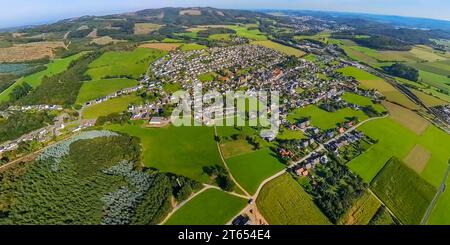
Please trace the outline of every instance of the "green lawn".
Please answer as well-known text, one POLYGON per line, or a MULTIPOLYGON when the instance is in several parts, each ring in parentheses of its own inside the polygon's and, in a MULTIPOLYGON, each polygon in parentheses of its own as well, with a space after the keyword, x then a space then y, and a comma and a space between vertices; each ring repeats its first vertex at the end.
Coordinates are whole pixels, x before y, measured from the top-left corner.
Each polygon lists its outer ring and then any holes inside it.
POLYGON ((108 126, 109 129, 126 133, 140 138, 143 149, 143 162, 145 166, 156 168, 164 172, 168 172, 173 173, 191 178, 201 182, 207 183, 211 182, 209 177, 203 171, 203 167, 222 164, 214 138, 214 129, 210 127, 178 127, 170 126, 162 128, 144 128, 137 124, 135 125, 114 125, 108 126))
POLYGON ((183 44, 180 48, 180 50, 185 51, 200 50, 205 49, 208 47, 206 46, 194 43, 189 43, 187 44, 183 44))
POLYGON ((47 69, 18 79, 15 83, 5 90, 0 94, 0 102, 7 101, 9 100, 9 95, 14 88, 24 82, 26 82, 34 88, 38 87, 41 83, 44 76, 48 76, 49 77, 62 72, 66 70, 72 61, 76 60, 86 53, 82 52, 75 55, 62 59, 57 59, 53 61, 47 65, 47 69))
POLYGON ((249 144, 246 140, 233 140, 235 141, 230 141, 223 143, 220 144, 221 150, 224 158, 227 159, 231 157, 237 156, 239 155, 248 153, 253 152, 253 146, 249 144))
POLYGON ((135 79, 137 79, 147 71, 149 65, 156 60, 168 53, 160 50, 145 48, 137 48, 131 52, 117 51, 113 51, 107 52, 102 55, 91 63, 87 72, 86 72, 93 80, 97 80, 113 76, 117 77, 122 76, 129 76, 135 79))
POLYGON ((299 130, 293 130, 287 129, 285 128, 284 130, 277 135, 277 139, 285 140, 298 139, 304 139, 308 138, 303 134, 303 132, 299 130))
POLYGON ((416 173, 405 165, 400 161, 395 158, 390 160, 371 183, 371 188, 377 195, 394 213, 402 222, 404 224, 419 224, 428 206, 436 192, 436 188, 424 180, 416 173))
POLYGON ((262 189, 256 201, 257 207, 269 224, 274 225, 316 225, 331 224, 327 217, 325 216, 315 204, 311 198, 303 189, 290 175, 287 173, 267 183, 262 189))
POLYGON ((250 193, 255 193, 262 181, 283 169, 286 166, 280 162, 269 149, 265 148, 254 152, 245 154, 234 157, 227 159, 227 163, 233 176, 246 191, 250 193))
POLYGON ((129 104, 133 103, 138 104, 142 102, 140 98, 135 95, 126 95, 128 96, 123 96, 108 100, 104 102, 90 106, 85 109, 83 113, 83 118, 86 119, 95 119, 101 116, 105 116, 115 112, 119 112, 126 111, 128 107, 129 104))
POLYGON ((172 215, 164 225, 224 225, 229 221, 243 209, 247 203, 247 200, 237 197, 216 189, 210 189, 201 193, 183 206, 172 215))
POLYGON ((336 124, 346 121, 346 119, 352 117, 357 117, 361 122, 369 117, 365 113, 359 110, 354 110, 349 108, 345 108, 334 112, 329 112, 325 111, 314 105, 310 105, 303 108, 296 109, 288 115, 287 120, 291 122, 295 122, 297 120, 307 117, 311 117, 311 124, 324 130, 334 128, 338 125, 336 124))
POLYGON ((400 159, 404 159, 417 143, 432 154, 420 176, 436 187, 438 187, 447 168, 447 163, 450 156, 450 135, 432 125, 431 125, 420 135, 416 134, 402 125, 394 121, 390 118, 384 118, 368 122, 357 129, 362 131, 367 135, 380 141, 367 151, 351 161, 348 165, 351 169, 362 177, 365 181, 369 183, 383 167, 388 160, 394 156, 400 159))
POLYGON ((75 103, 82 104, 88 101, 102 97, 113 93, 124 88, 134 87, 139 83, 135 80, 117 78, 119 79, 110 79, 96 80, 88 81, 84 82, 80 90, 77 99, 75 103))
POLYGON ((210 82, 214 80, 216 78, 217 74, 213 72, 207 72, 209 73, 205 73, 198 75, 198 79, 202 82, 210 82))

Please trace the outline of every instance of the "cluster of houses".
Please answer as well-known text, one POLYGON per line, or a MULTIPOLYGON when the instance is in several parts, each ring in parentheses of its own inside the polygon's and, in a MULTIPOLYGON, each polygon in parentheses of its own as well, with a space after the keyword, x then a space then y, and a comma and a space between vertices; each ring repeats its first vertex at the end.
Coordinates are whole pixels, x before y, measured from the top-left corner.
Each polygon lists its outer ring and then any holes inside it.
POLYGON ((293 166, 292 169, 298 177, 299 176, 307 176, 310 174, 311 170, 315 168, 318 164, 326 164, 329 160, 326 154, 323 154, 315 152, 315 154, 313 154, 304 161, 293 166))
POLYGON ((24 106, 11 106, 6 110, 13 111, 23 111, 21 112, 30 111, 41 111, 46 110, 50 111, 59 110, 63 110, 63 107, 60 105, 28 105, 24 106))
POLYGON ((363 138, 364 137, 364 133, 362 132, 357 131, 353 131, 346 133, 343 135, 323 145, 329 151, 336 155, 339 155, 339 149, 353 143, 357 142, 363 138))
POLYGON ((142 85, 134 86, 136 87, 127 88, 117 91, 109 95, 102 97, 96 99, 91 101, 86 102, 84 106, 86 107, 101 103, 111 99, 116 98, 122 95, 125 95, 130 94, 144 88, 144 85, 140 84, 142 85))

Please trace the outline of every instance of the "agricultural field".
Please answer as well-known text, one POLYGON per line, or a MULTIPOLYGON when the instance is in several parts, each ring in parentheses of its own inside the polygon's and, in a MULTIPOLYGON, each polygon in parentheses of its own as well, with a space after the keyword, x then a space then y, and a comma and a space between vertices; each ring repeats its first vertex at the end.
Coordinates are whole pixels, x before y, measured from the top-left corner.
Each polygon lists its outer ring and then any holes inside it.
POLYGON ((402 105, 410 109, 416 109, 419 107, 410 100, 407 97, 397 90, 391 85, 382 79, 378 77, 357 68, 349 66, 350 67, 341 68, 339 71, 344 75, 354 77, 357 81, 361 83, 362 87, 370 89, 375 89, 384 95, 388 101, 394 102, 402 105))
POLYGON ((396 225, 397 223, 389 212, 385 206, 383 206, 379 208, 379 209, 372 219, 371 221, 370 219, 369 225, 396 225))
POLYGON ((107 79, 87 81, 84 82, 79 92, 76 102, 78 104, 82 104, 89 101, 109 95, 115 92, 125 88, 129 88, 138 85, 138 81, 124 78, 118 78, 116 79, 107 79))
POLYGON ((137 35, 146 35, 161 28, 161 25, 152 23, 135 23, 134 28, 134 34, 137 35))
POLYGON ((371 183, 371 187, 378 197, 390 208, 403 224, 420 224, 422 217, 436 192, 436 188, 421 178, 420 176, 397 159, 394 158, 389 161, 371 183))
POLYGON ((375 196, 368 191, 365 191, 363 195, 358 199, 357 199, 353 205, 343 216, 339 221, 338 224, 351 225, 367 225, 372 219, 381 206, 381 204, 375 196))
POLYGON ((175 173, 205 183, 210 183, 211 181, 208 175, 203 172, 203 167, 217 165, 222 165, 214 137, 214 129, 210 127, 178 127, 170 126, 162 128, 146 128, 136 123, 132 125, 112 125, 107 127, 112 130, 126 133, 140 138, 143 149, 143 162, 145 166, 159 169, 164 172, 175 173))
POLYGON ((16 44, 10 47, 0 48, 0 63, 8 63, 29 61, 41 59, 46 58, 52 58, 56 55, 54 53, 57 48, 61 48, 65 46, 63 42, 31 42, 33 43, 20 44, 16 44))
POLYGON ((270 225, 307 225, 332 224, 328 219, 315 204, 312 199, 294 179, 287 173, 266 184, 262 189, 256 201, 258 209, 270 225))
POLYGON ((419 70, 419 81, 423 82, 424 83, 443 90, 450 91, 450 78, 446 76, 441 75, 434 73, 428 72, 423 70, 419 70))
POLYGON ((426 106, 431 107, 442 105, 446 105, 450 103, 450 101, 446 101, 442 99, 438 98, 437 98, 434 96, 423 92, 418 90, 411 90, 426 106))
POLYGON ((208 189, 199 194, 174 213, 163 225, 224 225, 228 222, 244 208, 247 203, 247 200, 227 193, 216 189, 208 189))
MULTIPOLYGON (((450 213, 448 212, 448 208, 450 205, 450 192, 448 188, 445 189, 445 190, 438 200, 435 207, 431 213, 431 214, 427 222, 427 224, 438 225, 448 225, 450 222, 450 213)), ((447 178, 446 185, 447 187, 450 186, 450 178, 447 178)))
POLYGON ((388 160, 393 157, 400 159, 405 159, 417 144, 426 151, 431 153, 431 156, 420 174, 420 176, 435 187, 439 186, 443 176, 448 166, 447 162, 450 157, 450 152, 446 149, 450 149, 450 135, 430 124, 420 136, 415 133, 402 124, 389 117, 368 122, 358 128, 369 137, 380 140, 368 150, 348 163, 350 169, 360 175, 369 184, 372 180, 383 167, 388 160))
POLYGON ((259 45, 269 48, 273 49, 282 53, 289 55, 293 55, 299 57, 301 57, 305 55, 305 52, 302 51, 298 49, 287 46, 271 41, 267 40, 268 41, 257 41, 251 42, 252 44, 259 45))
POLYGON ((180 48, 180 50, 185 51, 187 51, 200 50, 208 48, 206 46, 194 43, 190 43, 188 44, 183 44, 180 48))
POLYGON ((137 48, 130 52, 115 51, 107 52, 102 55, 91 63, 87 72, 86 73, 94 80, 98 80, 106 78, 125 76, 137 79, 147 71, 149 64, 165 55, 167 52, 159 50, 144 48, 137 48))
POLYGON ((328 43, 330 38, 331 34, 330 32, 323 31, 319 33, 316 33, 318 34, 307 36, 309 35, 298 35, 294 36, 294 39, 301 40, 305 39, 309 39, 319 41, 324 43, 328 43))
POLYGON ((391 118, 395 121, 401 124, 412 131, 418 135, 421 135, 427 128, 430 124, 427 120, 419 116, 415 113, 398 105, 389 102, 383 101, 382 104, 386 107, 389 112, 391 118))
POLYGON ((25 82, 34 88, 38 87, 41 83, 43 76, 48 76, 49 77, 62 72, 66 70, 69 66, 71 62, 78 59, 86 53, 78 53, 78 54, 62 59, 57 59, 48 64, 46 70, 42 71, 23 77, 18 80, 11 86, 0 94, 0 102, 7 101, 9 100, 9 95, 14 88, 15 87, 25 82))
POLYGON ((147 48, 160 50, 165 51, 173 51, 180 47, 180 46, 184 44, 181 43, 143 43, 145 44, 141 44, 139 47, 143 48, 147 48))
POLYGON ((363 121, 369 117, 363 112, 359 110, 355 110, 348 108, 341 109, 335 112, 329 112, 321 109, 315 105, 308 105, 308 106, 294 110, 291 114, 288 115, 287 120, 291 122, 294 122, 300 119, 307 117, 311 117, 311 124, 324 130, 334 128, 340 123, 345 122, 347 118, 357 117, 359 121, 363 121))
POLYGON ((84 109, 83 114, 83 119, 95 119, 101 116, 106 116, 112 113, 117 112, 122 112, 127 110, 129 104, 133 103, 138 104, 142 103, 141 98, 134 95, 127 95, 108 100, 98 104, 92 105, 84 109))
POLYGON ((231 37, 230 34, 213 34, 208 37, 208 39, 212 40, 225 41, 231 41, 231 37))
POLYGON ((223 156, 226 159, 240 155, 252 152, 254 147, 251 145, 245 140, 236 140, 234 141, 230 141, 222 143, 220 145, 223 156))
POLYGON ((231 172, 233 176, 246 191, 250 193, 255 193, 262 181, 267 178, 281 170, 286 166, 278 160, 273 152, 266 148, 263 149, 253 152, 233 157, 226 160, 231 172))
POLYGON ((437 61, 433 62, 419 63, 412 64, 410 65, 420 70, 422 70, 428 72, 434 73, 439 75, 446 76, 450 75, 450 60, 446 60, 442 61, 437 61))

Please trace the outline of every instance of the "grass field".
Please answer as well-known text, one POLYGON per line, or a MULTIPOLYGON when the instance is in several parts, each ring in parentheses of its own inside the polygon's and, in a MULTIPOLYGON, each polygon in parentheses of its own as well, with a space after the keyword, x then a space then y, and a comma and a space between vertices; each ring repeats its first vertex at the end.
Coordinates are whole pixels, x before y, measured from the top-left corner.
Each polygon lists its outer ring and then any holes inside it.
POLYGON ((415 90, 411 90, 426 106, 431 107, 449 104, 449 102, 433 96, 428 94, 421 91, 415 90))
POLYGON ((245 154, 234 157, 227 159, 227 163, 233 176, 246 191, 250 193, 255 193, 262 181, 267 178, 274 174, 283 169, 284 165, 279 161, 269 149, 264 148, 255 152, 245 154))
POLYGON ((446 76, 450 75, 450 60, 446 60, 442 61, 428 62, 423 63, 419 63, 409 64, 412 66, 418 69, 429 72, 444 76, 446 76))
POLYGON ((201 193, 183 206, 172 215, 164 225, 224 225, 229 221, 243 209, 247 202, 246 200, 226 193, 216 189, 210 189, 201 193))
POLYGON ((400 161, 394 158, 389 161, 377 176, 371 183, 371 187, 376 194, 394 213, 404 224, 419 224, 428 206, 436 192, 435 188, 424 180, 416 173, 405 165, 400 161))
POLYGON ((120 79, 110 79, 96 80, 88 81, 84 82, 80 90, 77 99, 75 103, 82 104, 88 101, 102 97, 113 93, 124 88, 134 87, 139 83, 135 80, 128 79, 124 79, 118 78, 120 79))
POLYGON ((226 159, 236 156, 248 153, 253 152, 253 146, 249 144, 246 140, 236 140, 234 141, 230 141, 223 143, 220 144, 221 150, 224 157, 226 159))
POLYGON ((417 144, 429 152, 431 152, 431 157, 423 170, 419 175, 430 183, 437 187, 440 183, 448 165, 447 163, 450 156, 450 152, 446 149, 450 149, 450 137, 448 134, 432 125, 431 125, 420 135, 418 135, 404 126, 389 117, 372 121, 365 124, 358 128, 367 135, 380 141, 362 154, 351 161, 348 165, 351 169, 362 177, 368 184, 382 168, 391 157, 396 157, 403 160, 417 144))
POLYGON ((199 73, 198 78, 201 82, 210 82, 214 80, 216 78, 217 74, 213 72, 210 72, 206 73, 200 74, 199 73))
POLYGON ((101 116, 105 116, 115 112, 121 112, 127 110, 129 104, 133 103, 138 104, 142 102, 140 97, 138 97, 135 95, 126 95, 128 96, 123 96, 108 100, 104 102, 90 106, 85 109, 83 113, 83 119, 95 119, 101 116))
POLYGON ((387 110, 382 106, 383 105, 373 103, 370 98, 353 93, 345 92, 342 97, 342 99, 343 99, 349 103, 352 103, 361 106, 373 106, 375 110, 379 112, 383 112, 387 110))
POLYGON ((375 89, 377 90, 385 96, 387 100, 400 104, 408 108, 417 110, 418 106, 410 100, 407 97, 397 90, 391 85, 382 79, 378 77, 357 68, 353 67, 346 67, 338 70, 344 75, 354 77, 364 88, 375 89))
POLYGON ((180 48, 180 50, 185 51, 200 50, 205 49, 208 47, 206 46, 194 43, 190 43, 188 44, 183 44, 180 48))
POLYGON ((293 55, 299 57, 301 57, 305 55, 305 52, 302 51, 298 49, 283 45, 272 41, 267 40, 265 41, 257 41, 251 42, 252 44, 259 45, 269 48, 273 49, 282 53, 289 55, 293 55))
POLYGON ((431 152, 430 152, 419 145, 416 145, 403 160, 404 163, 409 167, 414 170, 419 174, 421 173, 427 164, 431 156, 431 152))
POLYGON ((412 111, 398 105, 389 102, 383 101, 382 104, 386 107, 389 112, 391 118, 395 121, 401 124, 412 131, 418 135, 422 134, 430 124, 427 120, 421 117, 412 111))
POLYGON ((213 34, 208 37, 208 39, 212 40, 225 41, 231 41, 231 37, 230 34, 213 34))
POLYGON ((367 191, 357 200, 356 200, 352 207, 348 210, 338 222, 338 224, 353 225, 367 225, 381 206, 381 204, 375 196, 368 191, 367 191))
POLYGON ((435 207, 432 212, 429 218, 427 223, 429 224, 438 225, 448 225, 450 222, 450 212, 448 212, 448 208, 450 207, 450 191, 448 187, 449 185, 450 187, 450 178, 448 178, 446 184, 447 188, 438 200, 435 207))
POLYGON ((435 87, 441 89, 448 91, 450 91, 450 82, 450 78, 434 73, 428 72, 423 70, 419 70, 419 80, 424 83, 435 87))
POLYGON ((138 125, 112 125, 107 128, 126 133, 140 138, 143 149, 143 162, 145 166, 156 168, 164 172, 176 173, 199 181, 205 183, 210 183, 209 177, 204 173, 202 168, 206 166, 221 165, 222 164, 214 138, 214 129, 210 127, 178 127, 170 126, 162 128, 144 128, 138 125))
POLYGON ((299 130, 295 130, 285 129, 277 135, 277 139, 285 140, 296 139, 304 139, 308 138, 303 134, 303 132, 299 130))
POLYGON ((91 76, 92 80, 97 80, 102 79, 108 76, 130 76, 137 79, 147 71, 149 64, 165 55, 167 52, 159 50, 144 48, 137 48, 130 52, 115 51, 107 52, 102 55, 91 63, 87 72, 86 73, 91 76))
POLYGON ((327 217, 325 216, 315 204, 311 198, 302 188, 290 175, 287 173, 267 183, 262 189, 256 201, 258 209, 270 225, 308 225, 331 224, 327 217))
POLYGON ((12 85, 7 89, 3 91, 0 95, 0 102, 7 101, 9 100, 9 95, 14 87, 23 83, 26 82, 34 88, 38 87, 41 83, 44 76, 48 76, 49 77, 56 74, 60 73, 66 70, 72 61, 76 60, 86 53, 81 52, 75 55, 62 59, 53 60, 52 62, 47 65, 47 69, 21 78, 12 85))
POLYGON ((175 50, 183 44, 180 43, 145 43, 138 46, 142 48, 147 48, 160 50, 165 51, 171 51, 175 50))
POLYGON ((307 117, 311 117, 311 124, 324 130, 333 128, 337 127, 337 124, 346 121, 347 118, 353 117, 357 117, 361 122, 369 117, 365 113, 359 110, 357 111, 349 108, 345 108, 334 112, 329 112, 325 111, 314 105, 310 105, 303 108, 296 109, 292 113, 288 115, 287 120, 291 122, 295 122, 297 120, 307 117))

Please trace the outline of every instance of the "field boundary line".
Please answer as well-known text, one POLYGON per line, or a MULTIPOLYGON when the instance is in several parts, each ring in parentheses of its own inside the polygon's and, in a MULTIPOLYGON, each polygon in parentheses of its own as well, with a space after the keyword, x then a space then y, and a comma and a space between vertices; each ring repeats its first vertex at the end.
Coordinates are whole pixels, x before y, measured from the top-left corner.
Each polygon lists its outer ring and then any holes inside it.
MULTIPOLYGON (((230 177, 236 185, 237 186, 242 190, 247 197, 252 197, 235 179, 232 174, 231 171, 228 166, 222 153, 219 142, 217 140, 216 142, 216 146, 217 146, 220 157, 224 165, 224 166, 228 172, 230 177)), ((215 137, 219 137, 217 132, 217 128, 215 124, 214 127, 214 131, 215 137)))

